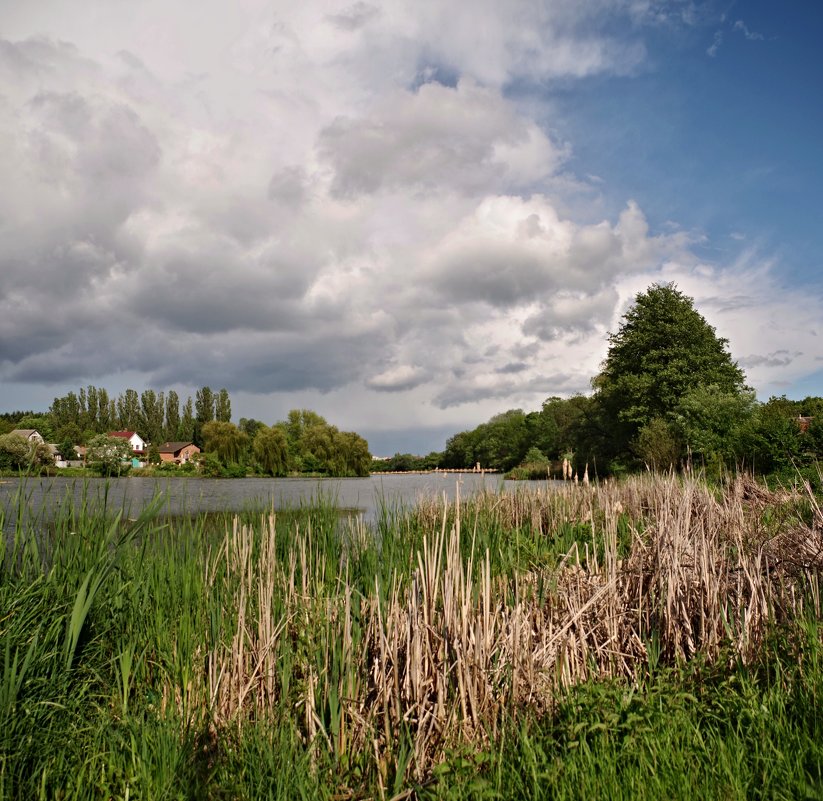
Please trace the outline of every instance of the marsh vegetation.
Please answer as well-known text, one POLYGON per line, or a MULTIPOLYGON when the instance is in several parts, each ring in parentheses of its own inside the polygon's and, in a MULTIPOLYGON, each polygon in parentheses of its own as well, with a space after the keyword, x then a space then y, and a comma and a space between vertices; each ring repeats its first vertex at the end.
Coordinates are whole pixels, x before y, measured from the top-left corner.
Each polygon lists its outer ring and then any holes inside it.
POLYGON ((823 789, 823 736, 819 582, 823 556, 823 514, 811 493, 772 490, 741 477, 716 490, 692 478, 648 476, 596 486, 480 494, 465 502, 430 498, 409 511, 385 506, 372 528, 353 521, 345 527, 329 501, 287 510, 166 519, 160 498, 133 520, 68 503, 47 530, 32 531, 20 514, 0 568, 0 798, 505 798, 566 797, 725 798, 817 796, 823 789))

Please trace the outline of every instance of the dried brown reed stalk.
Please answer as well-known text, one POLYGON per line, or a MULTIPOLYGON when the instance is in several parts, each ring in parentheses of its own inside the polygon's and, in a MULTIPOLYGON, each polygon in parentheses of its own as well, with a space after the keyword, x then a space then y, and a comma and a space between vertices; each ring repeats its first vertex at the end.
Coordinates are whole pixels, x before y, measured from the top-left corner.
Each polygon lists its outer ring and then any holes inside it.
POLYGON ((649 476, 628 481, 587 486, 570 484, 539 491, 480 495, 464 507, 429 503, 416 510, 427 529, 410 581, 396 578, 388 589, 376 586, 360 603, 356 618, 345 563, 336 582, 330 580, 309 531, 297 531, 287 559, 277 560, 273 517, 254 528, 234 523, 220 551, 208 560, 207 587, 222 596, 226 618, 233 623, 209 648, 205 679, 216 720, 224 723, 291 713, 307 741, 336 755, 370 753, 381 784, 396 759, 398 733, 406 732, 414 748, 407 770, 422 779, 442 757, 446 747, 459 742, 481 742, 495 736, 504 718, 525 709, 549 709, 558 688, 596 677, 620 677, 640 682, 656 655, 670 663, 700 654, 712 661, 733 654, 744 661, 756 654, 771 621, 791 620, 810 596, 819 615, 818 577, 823 564, 823 515, 812 499, 811 525, 796 513, 802 498, 792 493, 772 493, 740 477, 719 495, 696 480, 649 476), (581 548, 577 543, 555 568, 495 577, 489 551, 460 555, 466 515, 509 527, 526 526, 547 539, 563 524, 586 524, 591 537, 581 548))

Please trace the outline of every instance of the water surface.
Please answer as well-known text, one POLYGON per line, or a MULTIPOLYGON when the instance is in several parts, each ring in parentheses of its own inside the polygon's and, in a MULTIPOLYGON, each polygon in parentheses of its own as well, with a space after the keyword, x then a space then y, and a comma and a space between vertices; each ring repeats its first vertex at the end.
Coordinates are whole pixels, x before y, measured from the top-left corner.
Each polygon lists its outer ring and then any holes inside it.
POLYGON ((547 482, 505 482, 500 474, 454 473, 378 475, 363 478, 339 479, 278 478, 210 479, 183 477, 72 478, 57 477, 16 479, 0 478, 0 507, 5 509, 5 528, 13 527, 16 514, 13 508, 21 493, 25 496, 25 506, 44 520, 51 520, 60 508, 71 500, 76 506, 85 498, 88 507, 113 511, 123 510, 127 516, 134 516, 161 492, 166 498, 165 512, 173 515, 194 514, 205 512, 238 512, 261 506, 275 510, 303 505, 319 497, 333 501, 339 507, 360 514, 367 524, 375 521, 382 504, 394 508, 411 506, 424 496, 444 496, 453 501, 457 495, 468 497, 481 490, 499 492, 503 487, 546 486, 547 482))

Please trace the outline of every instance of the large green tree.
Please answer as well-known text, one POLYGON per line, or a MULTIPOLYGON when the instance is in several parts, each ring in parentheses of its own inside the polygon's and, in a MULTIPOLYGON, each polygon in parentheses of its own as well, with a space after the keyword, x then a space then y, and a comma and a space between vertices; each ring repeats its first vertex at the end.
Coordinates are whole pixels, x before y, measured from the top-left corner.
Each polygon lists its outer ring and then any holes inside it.
POLYGON ((262 425, 256 431, 252 443, 252 451, 256 468, 264 474, 274 476, 285 476, 288 472, 288 462, 289 458, 288 443, 283 427, 277 426, 269 427, 262 425))
POLYGON ((685 396, 696 387, 715 387, 717 392, 734 395, 744 393, 745 376, 729 353, 727 340, 717 336, 715 330, 694 307, 693 300, 678 290, 674 284, 656 284, 635 297, 635 303, 624 316, 619 330, 609 336, 609 349, 600 373, 593 381, 597 401, 611 432, 613 446, 617 453, 627 452, 631 444, 652 421, 671 421, 685 396))
POLYGON ((233 423, 211 420, 204 424, 202 430, 205 451, 215 453, 222 464, 226 466, 233 464, 241 464, 245 462, 248 446, 248 436, 238 429, 233 423))

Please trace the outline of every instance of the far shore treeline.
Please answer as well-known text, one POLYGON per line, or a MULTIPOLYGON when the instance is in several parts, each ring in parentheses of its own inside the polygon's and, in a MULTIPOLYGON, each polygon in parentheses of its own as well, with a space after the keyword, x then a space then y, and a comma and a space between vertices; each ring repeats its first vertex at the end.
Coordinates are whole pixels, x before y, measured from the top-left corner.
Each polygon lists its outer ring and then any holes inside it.
POLYGON ((656 284, 636 296, 618 331, 610 335, 608 352, 599 374, 592 379, 593 394, 562 398, 550 395, 538 411, 508 410, 473 429, 457 433, 448 440, 444 451, 425 455, 397 454, 387 459, 372 459, 366 440, 354 432, 342 432, 311 410, 291 410, 286 419, 270 425, 245 417, 232 424, 229 391, 203 387, 183 403, 176 393, 129 389, 114 398, 104 389, 91 386, 55 399, 47 413, 19 412, 0 414, 0 470, 20 467, 19 443, 8 443, 8 432, 14 429, 36 429, 64 455, 112 430, 136 431, 150 444, 147 461, 158 463, 157 445, 169 441, 191 441, 204 450, 196 464, 181 467, 216 476, 315 474, 333 476, 361 476, 371 472, 480 468, 502 471, 514 479, 569 475, 615 475, 643 469, 662 470, 698 467, 714 475, 737 468, 769 475, 813 471, 823 451, 823 397, 808 397, 800 402, 777 396, 761 404, 728 350, 727 343, 673 284, 656 284))
MULTIPOLYGON (((189 396, 181 408, 178 393, 128 389, 113 399, 104 388, 89 387, 56 399, 47 413, 17 412, 0 414, 0 469, 15 470, 26 467, 27 453, 19 451, 18 437, 11 435, 12 430, 35 429, 50 443, 56 444, 61 455, 70 460, 75 459, 77 446, 88 446, 88 463, 105 474, 123 474, 123 460, 131 455, 126 440, 107 437, 112 431, 135 431, 149 444, 144 456, 150 470, 191 473, 214 477, 241 477, 250 474, 277 476, 300 474, 340 477, 368 475, 371 459, 366 440, 354 432, 341 431, 318 414, 308 410, 291 410, 286 419, 269 426, 258 420, 241 418, 237 425, 231 422, 231 400, 226 388, 214 393, 208 386, 198 390, 194 399, 189 396), (188 464, 160 463, 159 448, 165 442, 193 442, 204 452, 188 464)), ((48 467, 48 453, 41 448, 28 452, 41 460, 39 467, 48 467)))

